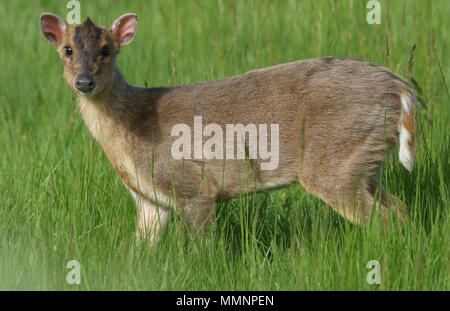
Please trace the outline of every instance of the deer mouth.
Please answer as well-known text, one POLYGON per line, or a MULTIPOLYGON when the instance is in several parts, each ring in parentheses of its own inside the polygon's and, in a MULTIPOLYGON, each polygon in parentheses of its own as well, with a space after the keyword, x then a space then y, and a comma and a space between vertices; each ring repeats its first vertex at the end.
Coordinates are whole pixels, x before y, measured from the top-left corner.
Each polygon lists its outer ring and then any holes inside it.
POLYGON ((85 98, 89 98, 95 95, 97 90, 97 86, 95 87, 91 90, 86 92, 84 92, 80 90, 75 87, 76 92, 77 92, 82 96, 87 97, 85 98))

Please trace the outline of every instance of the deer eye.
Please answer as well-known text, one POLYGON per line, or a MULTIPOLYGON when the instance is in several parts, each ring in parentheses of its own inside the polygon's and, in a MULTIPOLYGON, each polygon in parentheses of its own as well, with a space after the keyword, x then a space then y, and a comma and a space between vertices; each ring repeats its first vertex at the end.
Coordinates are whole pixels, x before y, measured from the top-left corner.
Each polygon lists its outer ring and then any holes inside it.
POLYGON ((66 56, 68 56, 72 55, 73 52, 71 47, 70 46, 66 46, 64 47, 66 56))
POLYGON ((101 55, 103 58, 108 57, 110 52, 109 53, 109 48, 108 46, 104 46, 101 50, 101 55))

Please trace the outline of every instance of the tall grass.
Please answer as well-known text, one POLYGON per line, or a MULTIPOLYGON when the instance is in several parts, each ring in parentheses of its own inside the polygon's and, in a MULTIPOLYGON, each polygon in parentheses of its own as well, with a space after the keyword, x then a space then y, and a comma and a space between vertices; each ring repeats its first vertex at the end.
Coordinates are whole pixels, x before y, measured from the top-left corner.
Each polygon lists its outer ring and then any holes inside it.
POLYGON ((216 79, 279 63, 324 56, 355 56, 390 67, 395 72, 415 82, 421 105, 417 113, 419 137, 416 164, 411 174, 403 168, 394 153, 382 172, 384 186, 404 200, 411 210, 411 217, 403 226, 394 223, 387 233, 375 225, 365 228, 351 225, 336 214, 319 199, 308 194, 298 185, 264 194, 248 194, 217 206, 217 224, 199 244, 186 243, 176 217, 157 250, 135 244, 136 211, 131 198, 111 168, 99 145, 93 141, 80 116, 70 90, 62 77, 62 65, 54 49, 45 42, 39 30, 39 15, 43 12, 52 12, 64 17, 67 13, 64 1, 32 1, 19 0, 0 2, 0 233, 0 289, 151 290, 432 290, 449 290, 450 115, 448 87, 449 63, 450 2, 446 0, 434 1, 381 1, 382 15, 380 26, 366 24, 366 1, 265 1, 89 1, 81 0, 82 19, 88 16, 98 24, 108 25, 124 12, 137 12, 140 24, 137 37, 131 46, 124 48, 119 58, 119 65, 129 82, 142 86, 174 85, 216 79), (381 285, 371 285, 366 282, 367 262, 373 258, 381 263, 381 285), (81 263, 81 285, 70 285, 66 283, 67 263, 72 258, 81 263), (409 66, 410 52, 415 43, 414 66, 409 66))

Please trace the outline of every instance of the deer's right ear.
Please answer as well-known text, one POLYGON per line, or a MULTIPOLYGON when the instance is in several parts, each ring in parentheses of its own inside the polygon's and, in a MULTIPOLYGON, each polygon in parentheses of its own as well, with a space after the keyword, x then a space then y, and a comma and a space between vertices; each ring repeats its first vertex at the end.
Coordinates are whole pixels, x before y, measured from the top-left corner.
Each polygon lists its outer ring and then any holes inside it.
POLYGON ((61 44, 64 32, 68 28, 64 20, 58 16, 54 14, 48 13, 43 13, 40 18, 41 30, 46 40, 51 44, 57 46, 61 44))

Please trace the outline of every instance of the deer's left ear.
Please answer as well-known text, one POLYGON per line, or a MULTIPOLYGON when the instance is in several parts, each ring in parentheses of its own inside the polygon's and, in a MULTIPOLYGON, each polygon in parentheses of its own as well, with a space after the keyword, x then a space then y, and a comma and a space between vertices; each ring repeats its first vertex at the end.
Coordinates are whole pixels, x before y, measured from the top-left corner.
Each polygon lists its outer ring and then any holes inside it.
POLYGON ((129 13, 121 16, 113 22, 111 26, 111 30, 117 42, 122 46, 128 45, 134 38, 137 31, 138 26, 138 22, 137 15, 133 13, 129 13))

